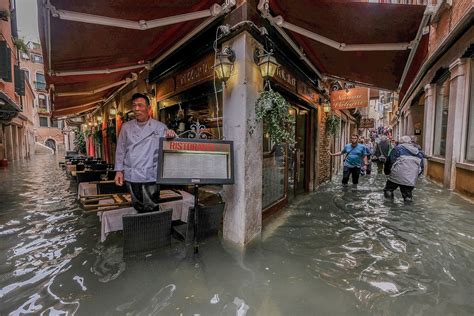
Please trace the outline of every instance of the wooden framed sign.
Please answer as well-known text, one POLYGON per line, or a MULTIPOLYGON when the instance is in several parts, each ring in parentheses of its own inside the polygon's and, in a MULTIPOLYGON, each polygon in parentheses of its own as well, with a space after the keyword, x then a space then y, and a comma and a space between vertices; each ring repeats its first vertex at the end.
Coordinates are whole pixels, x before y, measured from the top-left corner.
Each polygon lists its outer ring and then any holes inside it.
POLYGON ((362 118, 360 122, 360 128, 374 128, 375 126, 375 120, 372 118, 362 118))
POLYGON ((182 139, 178 138, 172 139, 161 138, 158 163, 157 184, 193 185, 218 184, 234 184, 233 144, 232 141, 192 139, 182 139))

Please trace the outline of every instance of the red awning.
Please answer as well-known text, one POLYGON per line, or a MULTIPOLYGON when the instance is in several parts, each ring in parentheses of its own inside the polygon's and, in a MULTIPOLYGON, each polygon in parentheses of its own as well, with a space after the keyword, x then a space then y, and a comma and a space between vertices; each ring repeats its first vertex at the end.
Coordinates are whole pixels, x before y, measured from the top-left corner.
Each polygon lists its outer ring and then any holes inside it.
POLYGON ((39 26, 48 84, 54 84, 54 116, 62 116, 80 112, 93 108, 98 104, 93 101, 101 101, 120 87, 112 85, 131 77, 131 73, 137 73, 145 67, 144 63, 150 62, 165 52, 191 32, 212 15, 218 15, 215 3, 223 4, 224 0, 175 0, 171 1, 127 0, 83 0, 79 1, 67 0, 50 0, 51 8, 47 10, 49 4, 43 4, 44 0, 38 0, 39 26), (156 27, 156 20, 180 15, 189 15, 177 17, 187 21, 156 27), (92 73, 83 72, 87 71, 122 68, 126 67, 121 71, 92 73), (80 94, 69 96, 58 96, 65 93, 76 93, 80 94), (98 91, 89 96, 83 92, 98 91), (113 23, 124 23, 120 27, 113 23), (146 29, 134 29, 134 27, 146 29))
POLYGON ((411 50, 402 48, 382 50, 358 50, 355 46, 353 51, 343 51, 290 29, 293 25, 331 40, 336 43, 343 43, 341 47, 359 44, 380 44, 409 43, 415 39, 424 15, 425 6, 376 3, 372 3, 350 0, 301 0, 297 1, 279 0, 269 0, 270 13, 274 18, 280 16, 284 21, 291 24, 290 27, 281 27, 298 46, 302 48, 310 62, 323 74, 391 90, 397 90, 411 50))

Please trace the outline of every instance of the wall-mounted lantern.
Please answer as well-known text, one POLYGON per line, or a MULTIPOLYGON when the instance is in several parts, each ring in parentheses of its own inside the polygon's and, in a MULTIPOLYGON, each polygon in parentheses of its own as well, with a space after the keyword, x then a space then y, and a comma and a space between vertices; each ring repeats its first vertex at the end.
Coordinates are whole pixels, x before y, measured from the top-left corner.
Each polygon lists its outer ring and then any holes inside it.
POLYGON ((323 110, 325 113, 329 113, 331 110, 331 106, 328 100, 326 99, 324 99, 320 97, 319 99, 319 103, 321 107, 322 105, 323 110))
POLYGON ((232 72, 234 66, 234 62, 236 57, 234 52, 230 47, 225 47, 217 52, 214 67, 213 67, 217 77, 225 83, 229 79, 232 72))
POLYGON ((279 66, 279 65, 276 60, 273 56, 273 51, 269 52, 262 48, 257 48, 254 53, 254 59, 255 63, 259 66, 260 72, 264 80, 270 79, 270 78, 274 77, 275 74, 279 66))

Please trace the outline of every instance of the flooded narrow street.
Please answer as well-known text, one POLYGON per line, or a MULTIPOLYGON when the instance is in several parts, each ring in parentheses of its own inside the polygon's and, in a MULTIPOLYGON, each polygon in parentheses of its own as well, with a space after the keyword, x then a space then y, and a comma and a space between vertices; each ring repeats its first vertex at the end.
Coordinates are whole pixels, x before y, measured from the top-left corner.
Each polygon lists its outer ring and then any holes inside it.
POLYGON ((67 179, 57 160, 51 156, 37 156, 35 160, 11 163, 7 169, 0 169, 0 314, 87 315, 284 315, 473 315, 474 308, 474 205, 424 179, 414 193, 414 204, 406 206, 398 193, 394 202, 384 200, 381 189, 385 176, 363 177, 359 186, 343 192, 338 178, 317 192, 300 198, 280 216, 267 225, 261 241, 251 246, 243 255, 217 240, 206 241, 201 247, 199 255, 195 258, 179 243, 141 261, 123 261, 120 234, 111 235, 105 243, 99 243, 100 229, 97 216, 84 216, 76 203, 75 184, 67 179))

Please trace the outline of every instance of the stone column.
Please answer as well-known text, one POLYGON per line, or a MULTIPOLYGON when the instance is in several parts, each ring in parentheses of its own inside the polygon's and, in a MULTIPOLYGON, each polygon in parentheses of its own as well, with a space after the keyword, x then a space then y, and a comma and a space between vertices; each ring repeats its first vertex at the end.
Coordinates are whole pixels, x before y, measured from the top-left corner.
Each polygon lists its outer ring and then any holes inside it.
POLYGON ((446 151, 444 175, 444 186, 449 189, 454 189, 456 178, 456 163, 460 161, 462 149, 463 137, 463 129, 465 111, 468 101, 465 91, 466 83, 467 63, 465 59, 458 59, 450 65, 450 80, 449 103, 448 121, 446 143, 446 151))
POLYGON ((425 155, 429 156, 433 156, 433 149, 434 127, 435 103, 435 84, 428 84, 424 87, 425 93, 424 120, 424 124, 423 125, 424 129, 423 134, 423 148, 425 155))
POLYGON ((14 147, 13 146, 12 127, 12 125, 8 125, 10 126, 6 126, 5 131, 5 137, 6 141, 5 148, 5 156, 7 160, 11 161, 14 159, 13 154, 14 147))
POLYGON ((224 43, 223 47, 230 46, 236 54, 236 58, 232 75, 223 91, 223 122, 225 139, 234 141, 234 155, 235 167, 234 172, 235 184, 224 187, 224 194, 226 202, 226 211, 224 221, 224 239, 241 247, 261 235, 262 223, 262 175, 263 153, 262 143, 263 137, 262 124, 258 124, 251 135, 249 131, 255 118, 255 102, 263 86, 263 82, 258 68, 253 60, 253 53, 257 43, 249 33, 243 32, 228 42, 224 43))

